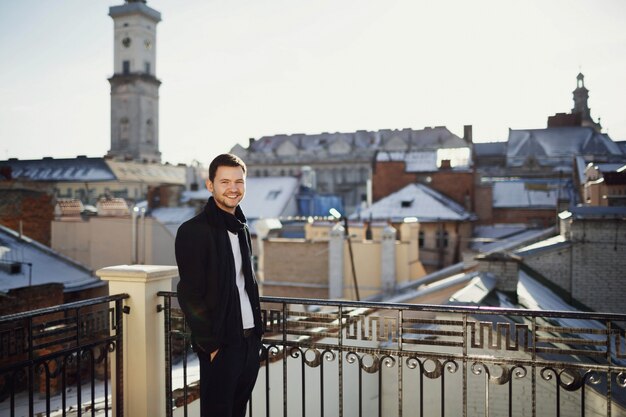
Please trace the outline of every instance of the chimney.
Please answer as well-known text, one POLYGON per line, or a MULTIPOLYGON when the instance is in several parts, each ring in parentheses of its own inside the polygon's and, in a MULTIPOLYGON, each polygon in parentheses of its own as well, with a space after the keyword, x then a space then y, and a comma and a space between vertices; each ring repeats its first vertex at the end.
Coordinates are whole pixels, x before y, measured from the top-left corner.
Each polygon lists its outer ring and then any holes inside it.
POLYGON ((471 143, 473 142, 473 132, 472 125, 464 125, 464 133, 463 138, 466 142, 471 143))
POLYGON ((505 252, 494 252, 476 256, 476 259, 479 263, 478 268, 480 272, 488 272, 494 275, 496 279, 496 288, 501 291, 507 293, 513 297, 517 297, 517 287, 519 276, 520 265, 522 262, 522 258, 511 253, 505 252))
POLYGON ((10 166, 1 166, 0 169, 0 179, 11 180, 12 180, 12 167, 10 166))
POLYGON ((249 138, 249 144, 248 149, 250 149, 253 145, 255 143, 255 139, 253 138, 249 138))

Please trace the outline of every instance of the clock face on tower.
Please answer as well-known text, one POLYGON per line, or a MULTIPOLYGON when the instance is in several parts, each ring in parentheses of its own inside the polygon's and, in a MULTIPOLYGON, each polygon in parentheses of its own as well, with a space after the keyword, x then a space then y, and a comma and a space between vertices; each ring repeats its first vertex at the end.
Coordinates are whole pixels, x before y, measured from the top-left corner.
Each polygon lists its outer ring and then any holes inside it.
POLYGON ((122 41, 123 46, 127 48, 129 47, 131 43, 131 39, 129 37, 125 37, 122 41))
POLYGON ((144 43, 145 48, 149 50, 150 48, 151 50, 152 44, 150 40, 149 40, 145 40, 144 43))

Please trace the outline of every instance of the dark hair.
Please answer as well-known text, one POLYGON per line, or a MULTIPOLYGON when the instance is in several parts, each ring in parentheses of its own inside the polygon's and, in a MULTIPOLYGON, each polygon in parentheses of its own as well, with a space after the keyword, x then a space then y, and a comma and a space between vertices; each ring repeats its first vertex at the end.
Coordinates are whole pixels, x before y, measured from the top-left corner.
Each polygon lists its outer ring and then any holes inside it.
POLYGON ((246 172, 246 166, 242 159, 235 155, 227 153, 228 154, 221 154, 214 158, 209 167, 209 181, 213 182, 218 168, 221 166, 237 167, 241 167, 245 175, 246 172))

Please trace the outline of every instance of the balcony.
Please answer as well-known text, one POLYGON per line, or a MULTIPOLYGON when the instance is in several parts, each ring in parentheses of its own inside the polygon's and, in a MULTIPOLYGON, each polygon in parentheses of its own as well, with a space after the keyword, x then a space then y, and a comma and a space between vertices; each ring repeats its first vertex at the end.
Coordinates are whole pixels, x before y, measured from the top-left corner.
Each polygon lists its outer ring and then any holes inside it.
MULTIPOLYGON (((261 371, 250 403, 249 416, 626 416, 626 315, 472 307, 402 304, 262 297, 262 309, 266 328, 261 371)), ((0 378, 15 374, 19 366, 24 393, 6 391, 0 399, 0 414, 10 416, 18 397, 29 399, 28 415, 61 415, 176 416, 197 415, 197 360, 189 345, 189 333, 170 286, 177 269, 170 267, 135 266, 106 268, 98 274, 109 282, 112 299, 104 300, 106 314, 92 314, 99 309, 88 303, 61 307, 64 312, 55 311, 57 321, 41 319, 43 311, 0 319, 0 350, 8 352, 21 340, 28 359, 12 365, 0 365, 0 378), (82 386, 87 402, 93 402, 98 387, 105 386, 106 407, 99 411, 90 405, 83 408, 72 405, 76 413, 54 411, 50 405, 61 396, 62 407, 69 408, 64 389, 55 397, 49 386, 63 385, 68 374, 50 369, 65 369, 58 357, 84 357, 95 346, 107 346, 109 366, 101 365, 100 378, 86 377, 87 384, 82 386), (86 313, 111 319, 98 321, 108 327, 108 334, 85 330, 92 321, 77 319, 86 313), (19 320, 37 323, 9 341, 7 330, 19 320), (38 353, 44 344, 47 354, 38 353)), ((80 381, 74 377, 71 384, 80 388, 80 381)))

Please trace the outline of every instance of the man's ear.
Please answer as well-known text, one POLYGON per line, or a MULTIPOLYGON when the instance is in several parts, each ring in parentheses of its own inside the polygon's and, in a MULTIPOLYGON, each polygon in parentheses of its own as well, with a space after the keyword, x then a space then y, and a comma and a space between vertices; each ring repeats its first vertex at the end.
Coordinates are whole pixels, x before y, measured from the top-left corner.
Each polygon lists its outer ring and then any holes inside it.
POLYGON ((209 192, 213 193, 214 189, 213 188, 213 183, 209 180, 211 179, 207 179, 205 182, 206 188, 207 188, 209 192))

